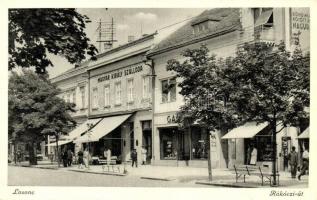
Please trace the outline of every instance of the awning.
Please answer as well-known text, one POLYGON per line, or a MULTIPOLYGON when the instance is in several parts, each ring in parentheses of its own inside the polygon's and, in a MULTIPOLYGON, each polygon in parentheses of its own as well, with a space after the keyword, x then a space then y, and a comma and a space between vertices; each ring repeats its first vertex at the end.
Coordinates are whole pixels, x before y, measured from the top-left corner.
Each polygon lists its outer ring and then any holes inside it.
MULTIPOLYGON (((58 145, 60 146, 61 145, 67 144, 73 141, 71 140, 61 140, 63 141, 58 141, 58 145)), ((52 142, 52 143, 45 145, 46 146, 56 146, 56 142, 52 142)))
POLYGON ((268 125, 268 122, 261 123, 257 124, 256 122, 249 122, 245 124, 244 125, 233 129, 224 136, 223 135, 222 139, 232 139, 247 138, 251 138, 253 137, 262 130, 268 125))
POLYGON ((82 143, 93 142, 97 141, 101 138, 108 134, 120 125, 125 121, 132 115, 130 114, 126 114, 128 115, 123 115, 110 117, 102 118, 102 120, 94 127, 87 133, 80 137, 75 140, 74 139, 74 143, 82 143))
POLYGON ((98 119, 90 119, 81 124, 73 130, 70 132, 69 132, 68 136, 64 137, 70 140, 73 140, 79 137, 86 132, 87 132, 87 128, 88 128, 87 124, 92 124, 92 126, 94 126, 99 122, 101 121, 101 118, 96 118, 98 119))
POLYGON ((309 138, 309 127, 296 138, 300 139, 305 139, 309 138))
MULTIPOLYGON (((71 142, 77 138, 79 137, 86 132, 87 132, 87 128, 88 128, 87 124, 92 124, 92 126, 95 126, 101 119, 99 118, 97 119, 91 119, 87 120, 83 123, 76 127, 75 129, 68 133, 69 134, 62 137, 66 139, 67 140, 62 140, 58 142, 58 145, 63 145, 71 142)), ((48 146, 56 146, 56 142, 52 142, 52 143, 45 145, 48 146)))
POLYGON ((256 27, 267 23, 269 19, 273 12, 273 10, 267 10, 261 13, 261 14, 256 21, 254 26, 256 27))

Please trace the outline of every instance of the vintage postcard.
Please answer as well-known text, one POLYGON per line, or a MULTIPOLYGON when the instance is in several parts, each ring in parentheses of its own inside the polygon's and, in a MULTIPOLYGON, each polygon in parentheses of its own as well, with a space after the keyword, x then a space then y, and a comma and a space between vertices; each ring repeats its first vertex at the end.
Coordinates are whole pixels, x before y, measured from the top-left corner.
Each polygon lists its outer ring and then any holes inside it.
POLYGON ((312 0, 303 2, 279 1, 271 4, 263 2, 251 3, 244 1, 221 3, 202 2, 200 6, 194 2, 166 4, 139 2, 126 4, 98 2, 94 5, 88 2, 47 4, 34 2, 29 4, 14 2, 5 4, 1 20, 6 28, 1 60, 3 64, 2 94, 5 98, 1 102, 8 111, 1 119, 2 132, 5 136, 2 142, 1 166, 3 166, 0 199, 124 199, 200 198, 271 199, 317 199, 317 194, 312 191, 317 182, 313 180, 314 153, 313 136, 315 128, 313 122, 315 112, 313 71, 314 31, 315 18, 312 0))

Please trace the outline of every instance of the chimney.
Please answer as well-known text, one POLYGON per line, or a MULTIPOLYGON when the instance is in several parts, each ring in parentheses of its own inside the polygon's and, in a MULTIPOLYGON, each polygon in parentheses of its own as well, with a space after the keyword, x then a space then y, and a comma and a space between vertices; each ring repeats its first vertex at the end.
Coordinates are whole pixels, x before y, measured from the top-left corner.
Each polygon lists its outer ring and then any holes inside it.
POLYGON ((131 42, 135 40, 135 36, 131 35, 129 35, 128 38, 128 42, 131 42))

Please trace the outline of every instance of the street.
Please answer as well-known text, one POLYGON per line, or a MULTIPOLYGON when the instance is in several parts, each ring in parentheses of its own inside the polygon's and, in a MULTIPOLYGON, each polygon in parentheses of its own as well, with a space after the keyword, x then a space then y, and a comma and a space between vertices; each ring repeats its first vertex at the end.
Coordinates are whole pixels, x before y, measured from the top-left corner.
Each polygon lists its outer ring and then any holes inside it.
POLYGON ((40 169, 24 167, 20 167, 8 166, 8 185, 11 186, 97 186, 120 187, 209 187, 211 186, 197 185, 193 180, 187 181, 179 181, 175 180, 171 181, 164 181, 154 180, 142 179, 138 176, 126 176, 124 177, 107 175, 103 175, 84 173, 74 172, 62 170, 40 169))

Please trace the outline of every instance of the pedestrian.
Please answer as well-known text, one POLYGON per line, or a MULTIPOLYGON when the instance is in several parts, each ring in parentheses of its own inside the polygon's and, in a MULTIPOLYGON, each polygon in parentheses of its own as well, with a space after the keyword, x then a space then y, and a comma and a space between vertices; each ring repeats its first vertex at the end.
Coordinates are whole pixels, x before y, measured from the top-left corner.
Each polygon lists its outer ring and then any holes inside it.
POLYGON ((305 149, 302 155, 302 167, 300 173, 298 177, 298 180, 301 180, 301 176, 306 174, 307 169, 308 171, 309 165, 309 153, 307 149, 305 149))
POLYGON ((142 165, 145 165, 146 164, 147 152, 147 151, 143 145, 141 152, 142 156, 142 165))
POLYGON ((133 167, 135 163, 136 169, 138 164, 137 163, 137 154, 136 149, 133 149, 132 154, 131 152, 132 166, 133 167))
POLYGON ((256 165, 257 159, 257 150, 253 144, 252 153, 251 151, 250 165, 256 165))
POLYGON ((298 162, 299 157, 297 151, 296 153, 296 149, 293 145, 291 152, 290 151, 288 158, 289 156, 289 164, 291 167, 291 176, 292 178, 296 178, 296 174, 297 170, 298 162))
POLYGON ((89 165, 88 161, 89 163, 89 153, 87 149, 85 149, 83 153, 83 159, 85 167, 88 168, 89 165))
POLYGON ((66 167, 67 167, 67 151, 65 150, 62 155, 63 166, 66 167))
POLYGON ((246 158, 247 156, 246 164, 249 165, 250 164, 251 156, 252 145, 250 144, 248 147, 247 151, 247 155, 246 158))
POLYGON ((111 152, 110 148, 108 148, 106 154, 107 161, 107 165, 110 165, 111 163, 111 152))
POLYGON ((72 151, 69 149, 68 148, 67 155, 67 160, 68 164, 67 162, 68 166, 71 166, 72 165, 73 155, 72 151))
POLYGON ((78 157, 78 168, 81 168, 82 170, 83 166, 83 154, 82 150, 79 150, 78 155, 77 153, 78 157))

